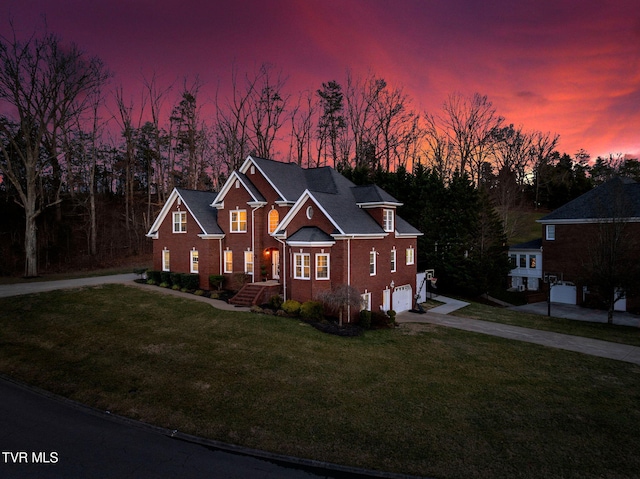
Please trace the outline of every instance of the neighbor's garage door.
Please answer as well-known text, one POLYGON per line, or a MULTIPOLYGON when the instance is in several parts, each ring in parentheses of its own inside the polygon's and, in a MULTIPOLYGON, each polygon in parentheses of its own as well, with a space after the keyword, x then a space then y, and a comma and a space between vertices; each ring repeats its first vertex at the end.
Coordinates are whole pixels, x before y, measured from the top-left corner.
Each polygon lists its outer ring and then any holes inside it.
POLYGON ((575 305, 577 301, 576 286, 570 283, 559 283, 552 286, 551 291, 551 302, 575 305))
POLYGON ((399 286, 394 289, 392 301, 392 307, 396 312, 400 312, 410 310, 412 307, 412 289, 411 285, 402 285, 404 286, 399 286))

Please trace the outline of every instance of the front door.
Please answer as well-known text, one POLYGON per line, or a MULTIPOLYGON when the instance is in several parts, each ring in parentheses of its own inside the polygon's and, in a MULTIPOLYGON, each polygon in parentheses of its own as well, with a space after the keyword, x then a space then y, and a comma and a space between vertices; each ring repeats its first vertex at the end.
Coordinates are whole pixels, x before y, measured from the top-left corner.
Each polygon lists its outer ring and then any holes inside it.
POLYGON ((273 280, 279 280, 280 278, 280 269, 279 254, 279 250, 275 249, 271 250, 271 263, 272 273, 271 275, 273 280))

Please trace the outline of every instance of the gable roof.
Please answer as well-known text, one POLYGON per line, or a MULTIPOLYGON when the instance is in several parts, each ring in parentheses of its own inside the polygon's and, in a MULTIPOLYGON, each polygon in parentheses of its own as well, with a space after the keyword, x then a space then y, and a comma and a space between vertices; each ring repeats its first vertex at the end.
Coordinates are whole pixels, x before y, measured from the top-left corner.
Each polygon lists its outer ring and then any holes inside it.
POLYGON ((526 242, 510 246, 508 250, 540 250, 542 246, 542 238, 537 239, 526 242))
POLYGON ((537 221, 542 224, 561 223, 573 223, 596 222, 600 220, 617 218, 629 221, 640 221, 640 184, 632 179, 624 177, 615 177, 555 210, 537 221))
POLYGON ((361 206, 366 207, 386 205, 389 206, 400 206, 403 204, 392 196, 376 185, 365 185, 361 186, 353 186, 353 193, 356 203, 361 206))
POLYGON ((214 198, 210 206, 217 207, 223 206, 224 198, 235 183, 235 181, 239 181, 252 198, 252 203, 264 203, 266 202, 265 198, 245 174, 237 171, 233 171, 220 191, 214 198))
POLYGON ((174 188, 147 234, 148 237, 157 238, 158 231, 160 226, 171 209, 174 202, 179 198, 181 203, 190 213, 195 220, 202 232, 201 235, 224 235, 217 222, 217 210, 210 206, 217 193, 211 192, 174 188))
POLYGON ((312 244, 316 246, 324 245, 329 246, 335 244, 334 238, 315 226, 306 226, 301 228, 287 239, 287 244, 294 246, 299 245, 305 245, 312 244))

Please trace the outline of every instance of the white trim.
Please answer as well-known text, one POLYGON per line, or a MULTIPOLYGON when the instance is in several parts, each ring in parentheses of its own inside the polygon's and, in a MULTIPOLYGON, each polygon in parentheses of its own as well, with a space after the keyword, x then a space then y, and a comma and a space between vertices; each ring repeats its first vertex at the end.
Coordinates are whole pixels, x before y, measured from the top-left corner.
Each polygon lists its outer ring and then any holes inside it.
POLYGON ((294 279, 307 280, 311 280, 310 268, 311 270, 310 253, 294 252, 293 255, 293 275, 294 279), (308 266, 309 271, 307 276, 305 276, 305 266, 304 261, 305 257, 308 261, 308 266), (300 276, 298 273, 298 258, 302 258, 302 262, 300 266, 300 276))
POLYGON ((328 253, 316 253, 315 256, 315 279, 321 281, 330 280, 330 254, 328 253), (318 258, 323 256, 326 257, 327 261, 326 267, 327 271, 327 276, 325 277, 319 277, 318 274, 319 269, 318 266, 318 258))
POLYGON ((640 222, 640 217, 621 217, 617 218, 609 217, 604 217, 602 218, 591 218, 569 219, 564 219, 536 220, 536 222, 544 225, 553 224, 557 225, 568 224, 566 225, 575 224, 592 224, 618 222, 627 222, 631 223, 640 222))
POLYGON ((161 262, 162 260, 162 271, 168 272, 171 271, 170 266, 171 268, 170 259, 170 250, 166 248, 162 250, 161 262), (168 261, 165 261, 165 253, 168 257, 168 261), (168 266, 167 268, 167 264, 168 262, 168 266))
MULTIPOLYGON (((246 233, 248 225, 247 209, 240 209, 238 208, 233 210, 229 210, 229 233, 246 233), (234 226, 233 215, 235 213, 240 213, 244 212, 245 216, 244 225, 244 229, 240 229, 234 230, 234 226)), ((237 226, 240 228, 242 224, 238 214, 237 226)))
POLYGON ((197 274, 199 273, 199 255, 198 250, 191 250, 190 253, 190 273, 197 274), (194 264, 198 264, 195 270, 194 269, 194 264), (194 256, 196 259, 195 263, 194 261, 194 256))
POLYGON ((233 273, 233 251, 229 249, 227 249, 223 251, 223 272, 226 273, 233 273), (231 268, 227 270, 227 254, 229 254, 231 259, 230 264, 231 262, 231 268))
POLYGON ((206 231, 198 219, 193 213, 176 188, 174 188, 154 222, 146 235, 148 237, 155 239, 159 238, 158 232, 167 215, 172 209, 173 205, 177 198, 179 198, 181 202, 185 207, 202 232, 206 234, 206 231))
POLYGON ((229 177, 218 194, 213 201, 210 206, 217 207, 215 208, 220 209, 224 207, 224 199, 227 194, 235 185, 235 181, 238 181, 250 195, 254 203, 264 203, 264 201, 257 198, 255 196, 239 174, 235 169, 229 177))
POLYGON ((187 232, 187 211, 177 210, 179 211, 173 211, 171 216, 172 220, 172 233, 177 234, 182 234, 187 232), (176 224, 179 224, 180 229, 176 231, 176 224), (179 216, 179 223, 176 222, 176 216, 179 216), (184 230, 182 230, 183 222, 184 224, 184 230), (182 217, 184 217, 184 222, 182 221, 182 217))
POLYGON ((308 199, 312 201, 319 209, 326 218, 327 218, 340 234, 344 235, 345 233, 316 199, 310 191, 307 188, 301 195, 294 205, 281 221, 279 227, 280 230, 285 229, 293 219, 300 211, 308 199))
MULTIPOLYGON (((252 164, 258 170, 280 197, 286 200, 284 195, 282 193, 275 185, 271 180, 271 178, 267 175, 265 173, 256 162, 250 154, 239 168, 240 173, 245 174, 252 164)), ((278 202, 275 203, 278 204, 278 202)))

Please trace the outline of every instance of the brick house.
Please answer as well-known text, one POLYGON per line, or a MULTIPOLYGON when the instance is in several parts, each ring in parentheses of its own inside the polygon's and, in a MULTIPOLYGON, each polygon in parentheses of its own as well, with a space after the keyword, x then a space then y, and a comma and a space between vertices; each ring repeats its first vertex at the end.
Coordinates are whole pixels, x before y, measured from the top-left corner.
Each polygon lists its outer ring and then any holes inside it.
POLYGON ((395 213, 401 203, 375 185, 357 186, 330 167, 304 169, 293 163, 285 163, 249 156, 240 168, 233 172, 217 194, 176 188, 166 202, 147 235, 153 239, 154 269, 179 272, 198 272, 202 289, 209 289, 208 275, 224 275, 229 278, 238 273, 246 273, 255 293, 247 302, 258 303, 264 300, 259 291, 268 285, 270 294, 275 291, 290 299, 302 302, 315 299, 320 292, 346 283, 360 290, 366 309, 403 311, 411 308, 416 284, 417 237, 422 234, 395 213))
MULTIPOLYGON (((617 177, 593 189, 538 220, 543 226, 542 246, 544 275, 544 279, 552 278, 551 297, 552 302, 583 305, 594 299, 590 290, 588 276, 585 272, 588 268, 608 231, 618 225, 622 228, 625 254, 624 258, 618 258, 622 263, 637 264, 640 260, 640 184, 631 179, 617 177)), ((622 311, 636 311, 640 309, 640 297, 629 293, 625 298, 615 302, 615 309, 622 311)))

